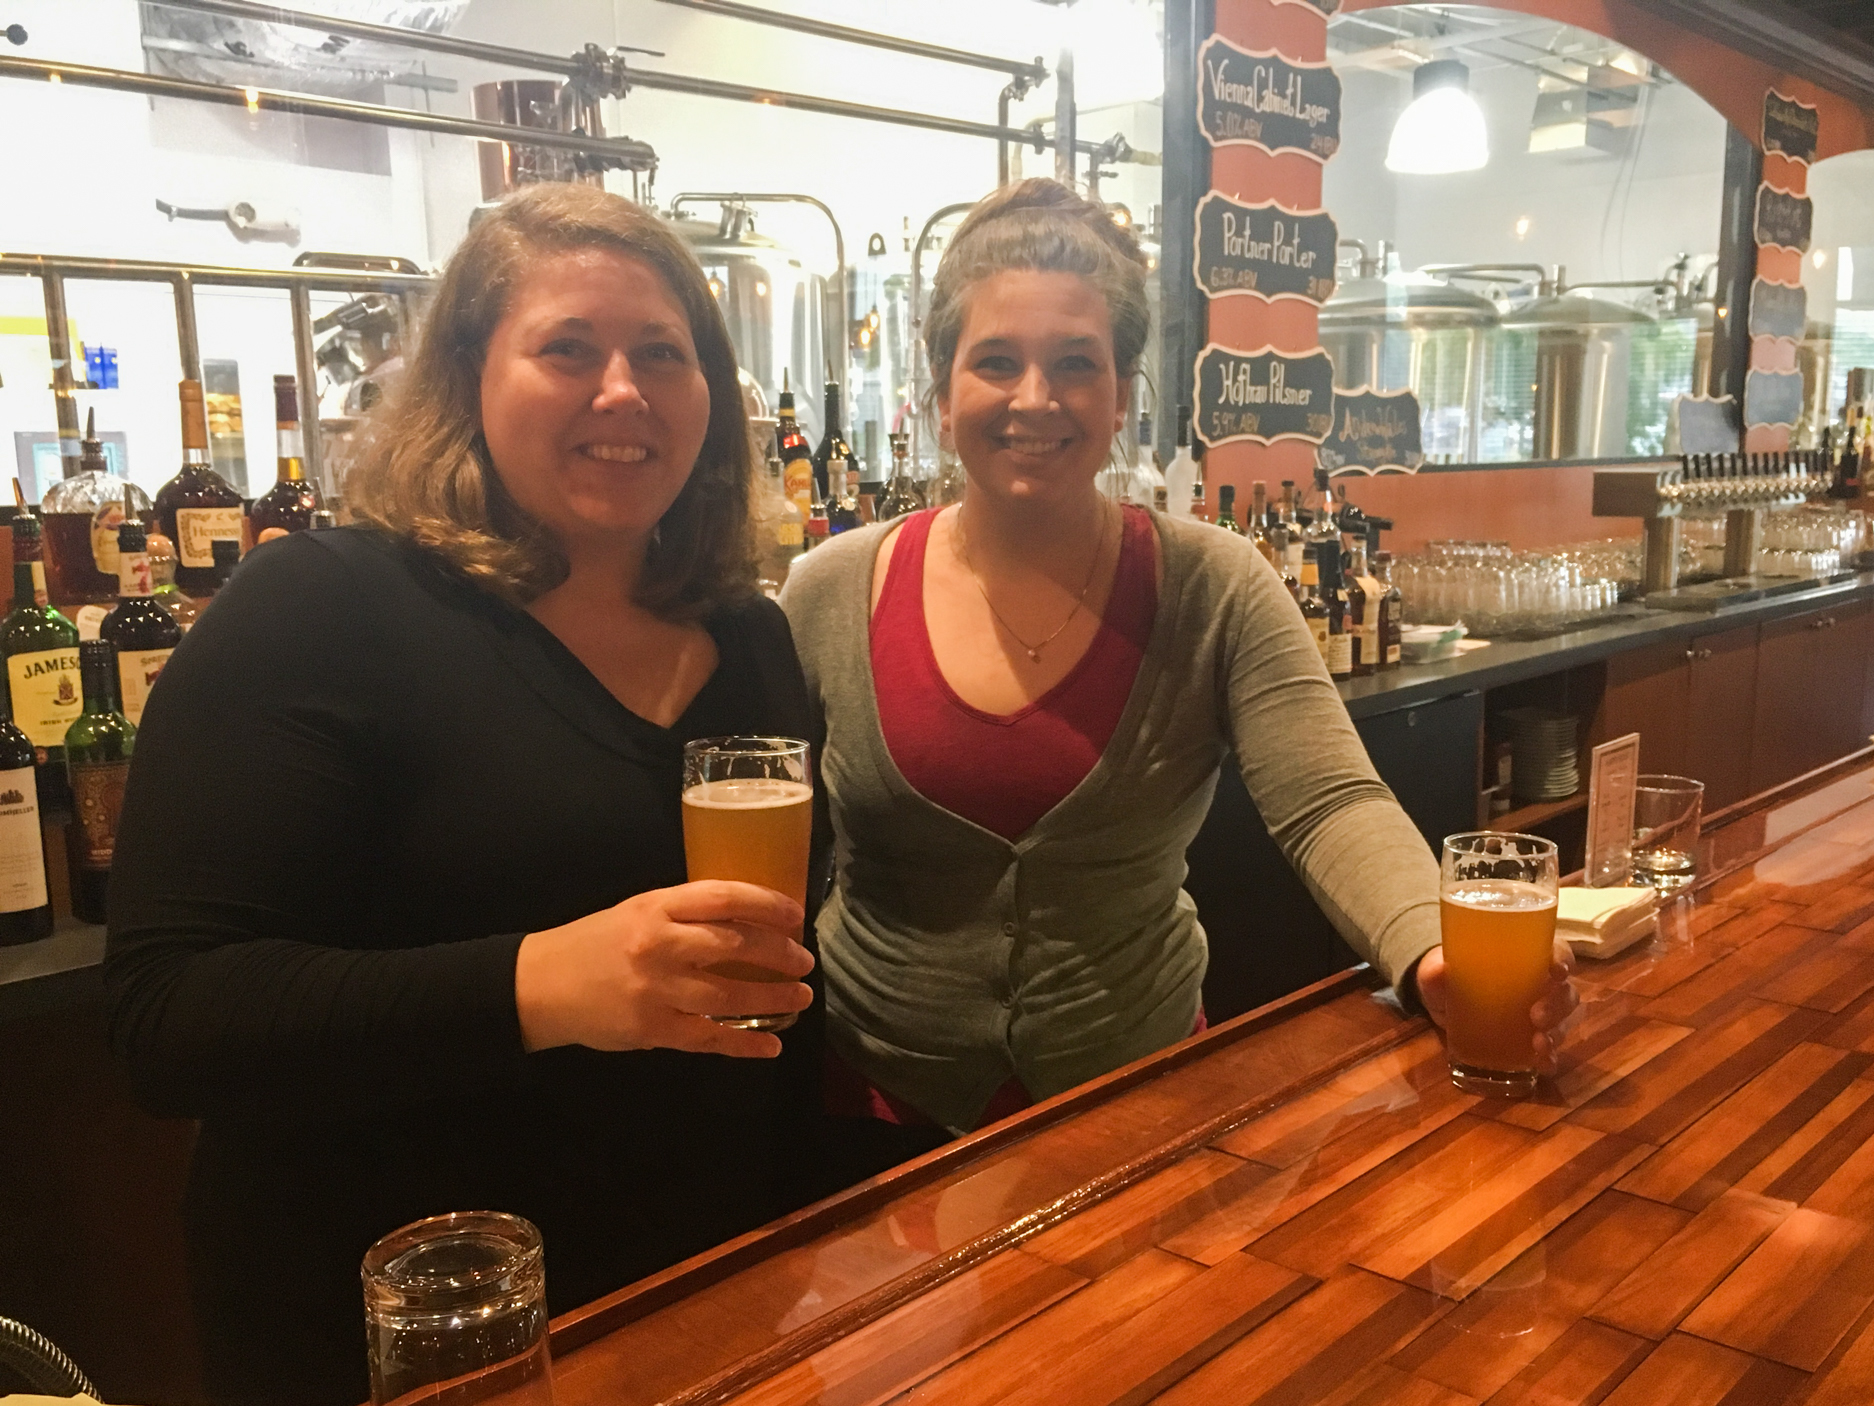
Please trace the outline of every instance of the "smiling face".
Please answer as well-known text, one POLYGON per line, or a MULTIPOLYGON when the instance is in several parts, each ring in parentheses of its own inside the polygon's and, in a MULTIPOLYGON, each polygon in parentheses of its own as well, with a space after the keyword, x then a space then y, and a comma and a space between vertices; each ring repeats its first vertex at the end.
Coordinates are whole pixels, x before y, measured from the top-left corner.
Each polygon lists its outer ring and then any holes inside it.
POLYGON ((686 484, 709 429, 710 396, 683 306, 650 264, 608 249, 588 248, 543 256, 515 289, 489 341, 480 382, 481 427, 496 471, 512 500, 569 548, 585 544, 645 540, 686 484))
POLYGON ((1107 459, 1112 438, 1123 426, 1132 382, 1116 368, 1110 313, 1095 286, 1076 274, 1022 269, 992 274, 970 290, 947 391, 938 397, 942 420, 974 485, 993 495, 1022 499, 1067 499, 1086 491, 1107 459))

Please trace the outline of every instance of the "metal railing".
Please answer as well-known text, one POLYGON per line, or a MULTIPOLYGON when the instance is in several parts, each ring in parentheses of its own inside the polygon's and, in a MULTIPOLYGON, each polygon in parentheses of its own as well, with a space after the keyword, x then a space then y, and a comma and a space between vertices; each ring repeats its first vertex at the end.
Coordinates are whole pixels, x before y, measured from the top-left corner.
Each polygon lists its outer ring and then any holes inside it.
POLYGON ((65 293, 67 280, 166 283, 173 292, 179 359, 185 379, 202 379, 194 297, 195 286, 219 286, 283 290, 289 294, 301 423, 313 431, 305 436, 306 473, 328 493, 337 488, 325 478, 318 424, 317 369, 310 298, 312 291, 392 294, 404 304, 406 326, 410 320, 408 298, 433 286, 435 279, 420 273, 362 268, 295 267, 273 270, 70 256, 0 253, 0 275, 37 277, 41 280, 52 366, 54 400, 63 469, 67 475, 77 471, 80 432, 65 293))

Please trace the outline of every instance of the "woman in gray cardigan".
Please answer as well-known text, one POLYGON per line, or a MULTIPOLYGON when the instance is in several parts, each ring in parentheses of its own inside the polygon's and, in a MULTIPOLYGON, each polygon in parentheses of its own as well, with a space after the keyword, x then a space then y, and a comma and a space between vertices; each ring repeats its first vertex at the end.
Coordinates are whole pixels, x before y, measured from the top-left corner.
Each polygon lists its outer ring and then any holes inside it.
MULTIPOLYGON (((1275 573, 1246 540, 1201 523, 1109 504, 1095 488, 1148 332, 1142 255, 1102 209, 1052 181, 1028 181, 985 198, 959 229, 936 275, 926 337, 943 426, 970 477, 964 504, 846 533, 797 562, 782 599, 827 730, 821 765, 837 838, 837 885, 817 924, 833 1056, 828 1110, 958 1133, 1156 1051, 1200 1029, 1206 940, 1183 884, 1186 848, 1206 816, 1222 761, 1232 753, 1270 831, 1335 926, 1411 1003, 1442 1010, 1437 863, 1370 765, 1307 628, 1275 573)), ((1574 1003, 1559 960, 1538 1021, 1556 1028, 1574 1003)), ((1538 1058, 1551 1062, 1559 1033, 1537 1036, 1538 1058)))

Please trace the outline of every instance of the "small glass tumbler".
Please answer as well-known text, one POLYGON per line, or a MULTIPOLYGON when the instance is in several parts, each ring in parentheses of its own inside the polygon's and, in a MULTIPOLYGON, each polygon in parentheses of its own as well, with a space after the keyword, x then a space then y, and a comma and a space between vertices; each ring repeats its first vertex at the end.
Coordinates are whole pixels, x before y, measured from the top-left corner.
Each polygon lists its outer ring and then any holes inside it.
MULTIPOLYGON (((812 825, 811 745, 796 739, 754 736, 733 736, 693 740, 685 745, 682 817, 688 879, 720 879, 750 883, 782 893, 805 907, 812 825)), ((796 1013, 711 1017, 719 1023, 740 1029, 778 1031, 794 1025, 796 1013)), ((767 968, 732 961, 708 969, 720 975, 751 982, 790 982, 795 979, 767 968)))
POLYGON ((1543 993, 1553 962, 1559 871, 1557 845, 1539 836, 1489 831, 1453 835, 1444 840, 1441 865, 1441 920, 1447 994, 1446 1038, 1454 1085, 1468 1093, 1513 1097, 1530 1095, 1536 1086, 1532 1008, 1543 993))
POLYGON ((538 1230, 525 1219, 498 1212, 464 1212, 423 1219, 382 1237, 367 1252, 362 1267, 372 1398, 376 1406, 410 1395, 458 1406, 501 1398, 505 1406, 553 1406, 542 1242, 538 1230))
POLYGON ((1631 871, 1635 882, 1652 885, 1661 895, 1670 895, 1688 887, 1696 879, 1698 842, 1702 812, 1703 783, 1689 778, 1659 774, 1648 774, 1637 777, 1631 871))

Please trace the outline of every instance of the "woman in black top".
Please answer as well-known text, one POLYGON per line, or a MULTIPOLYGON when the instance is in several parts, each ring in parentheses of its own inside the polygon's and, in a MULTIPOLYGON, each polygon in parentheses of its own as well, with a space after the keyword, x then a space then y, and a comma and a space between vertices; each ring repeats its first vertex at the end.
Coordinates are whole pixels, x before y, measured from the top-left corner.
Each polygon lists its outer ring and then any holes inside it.
POLYGON ((765 1221, 798 1197, 788 1178, 817 1090, 817 1026, 804 1019, 785 1041, 704 1018, 809 1007, 801 910, 781 895, 743 884, 686 883, 678 801, 684 740, 734 732, 808 736, 808 705, 784 617, 751 591, 748 428, 726 331, 699 267, 657 219, 585 186, 537 186, 479 222, 445 273, 402 398, 347 486, 360 526, 273 542, 252 554, 172 659, 144 717, 113 869, 107 966, 114 1042, 152 1111, 203 1120, 184 1211, 209 1390, 217 1401, 352 1402, 367 1396, 358 1263, 374 1238, 423 1215, 486 1207, 526 1215, 544 1233, 552 1310, 563 1311, 765 1221), (796 979, 744 984, 706 970, 732 957, 796 979))

